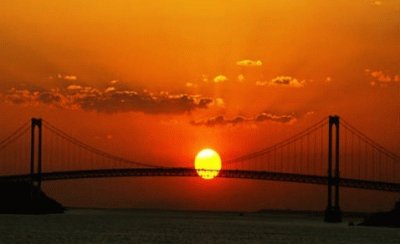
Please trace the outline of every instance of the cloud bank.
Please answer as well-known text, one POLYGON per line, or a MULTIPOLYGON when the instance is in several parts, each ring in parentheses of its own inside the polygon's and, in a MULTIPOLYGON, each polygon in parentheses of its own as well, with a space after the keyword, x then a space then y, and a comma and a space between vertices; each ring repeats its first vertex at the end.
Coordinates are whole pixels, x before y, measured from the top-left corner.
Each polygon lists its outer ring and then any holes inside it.
POLYGON ((289 124, 293 123, 297 120, 297 116, 293 114, 281 115, 277 115, 275 114, 262 112, 262 113, 256 115, 252 117, 237 116, 232 118, 226 118, 225 116, 221 115, 209 118, 209 119, 197 121, 191 121, 191 124, 195 126, 204 126, 211 127, 229 125, 236 125, 246 123, 253 123, 268 122, 266 121, 281 123, 285 124, 289 124))
POLYGON ((118 90, 114 87, 109 87, 104 90, 100 90, 92 87, 83 87, 79 85, 70 85, 64 89, 37 90, 33 91, 26 89, 21 90, 13 88, 4 93, 0 94, 1 99, 8 103, 24 105, 38 105, 43 104, 66 109, 80 109, 88 111, 94 111, 104 113, 133 112, 141 112, 149 114, 178 114, 187 113, 199 109, 206 109, 210 105, 215 103, 214 99, 198 95, 178 94, 172 94, 168 92, 162 92, 154 93, 146 91, 118 90))

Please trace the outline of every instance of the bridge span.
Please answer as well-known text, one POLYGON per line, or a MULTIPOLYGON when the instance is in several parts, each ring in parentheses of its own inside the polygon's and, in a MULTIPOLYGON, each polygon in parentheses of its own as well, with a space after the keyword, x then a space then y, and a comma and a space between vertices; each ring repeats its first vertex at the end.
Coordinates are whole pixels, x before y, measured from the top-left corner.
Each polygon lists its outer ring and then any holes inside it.
MULTIPOLYGON (((180 167, 160 167, 158 168, 125 168, 109 169, 87 170, 48 172, 33 175, 33 178, 39 178, 43 181, 70 180, 78 179, 97 178, 124 177, 195 177, 199 177, 196 169, 180 167)), ((263 171, 237 170, 220 170, 217 177, 223 178, 246 179, 255 180, 278 181, 300 183, 322 185, 327 185, 329 180, 328 176, 322 176, 299 174, 277 172, 263 171)), ((362 189, 383 191, 392 192, 400 192, 400 184, 377 181, 343 178, 339 178, 339 185, 343 187, 362 189)), ((0 176, 0 181, 4 180, 11 181, 24 181, 29 182, 33 179, 31 174, 20 174, 22 175, 0 176)), ((201 170, 206 173, 214 173, 214 170, 201 170)))

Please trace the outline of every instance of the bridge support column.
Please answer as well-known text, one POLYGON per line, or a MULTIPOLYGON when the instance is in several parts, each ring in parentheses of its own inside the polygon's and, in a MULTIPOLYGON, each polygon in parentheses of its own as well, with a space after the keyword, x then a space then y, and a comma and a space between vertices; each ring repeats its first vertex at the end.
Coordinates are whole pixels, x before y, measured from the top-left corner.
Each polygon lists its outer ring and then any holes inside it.
POLYGON ((342 215, 339 204, 339 184, 340 180, 339 155, 339 116, 329 116, 329 130, 328 134, 329 138, 328 143, 328 188, 327 190, 328 194, 328 198, 327 207, 325 211, 325 222, 342 222, 342 215), (335 125, 335 152, 334 156, 335 162, 335 168, 333 173, 333 134, 332 132, 335 125), (332 188, 334 188, 334 202, 332 198, 333 195, 332 188))
POLYGON ((35 193, 32 191, 40 191, 41 185, 42 163, 42 120, 40 119, 32 118, 31 123, 31 152, 30 171, 31 179, 32 193, 35 193), (37 126, 37 133, 38 137, 36 141, 35 134, 36 136, 35 130, 37 126), (35 163, 37 160, 37 170, 35 174, 35 163), (35 147, 36 142, 38 143, 37 147, 35 147), (35 156, 37 152, 37 159, 35 156))

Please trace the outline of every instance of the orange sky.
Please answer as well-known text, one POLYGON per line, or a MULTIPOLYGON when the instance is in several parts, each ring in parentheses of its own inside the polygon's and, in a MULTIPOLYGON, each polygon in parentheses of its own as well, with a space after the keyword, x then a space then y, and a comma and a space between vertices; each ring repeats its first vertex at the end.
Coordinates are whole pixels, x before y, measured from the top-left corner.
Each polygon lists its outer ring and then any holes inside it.
MULTIPOLYGON (((315 0, 283 1, 217 1, 213 0, 193 1, 181 0, 140 2, 123 0, 111 1, 16 1, 3 2, 0 11, 0 122, 2 138, 31 116, 42 117, 89 144, 134 160, 174 162, 178 165, 191 166, 196 152, 205 147, 211 147, 220 152, 222 159, 229 158, 266 147, 302 129, 330 114, 338 114, 393 152, 400 154, 400 5, 398 0, 319 1, 315 0), (255 119, 263 114, 268 118, 260 122, 255 119), (234 124, 235 118, 245 118, 244 122, 234 124)), ((218 179, 214 182, 204 182, 199 179, 114 179, 110 185, 99 183, 106 192, 117 192, 115 202, 110 203, 98 196, 86 197, 75 193, 59 197, 71 205, 82 204, 108 206, 202 209, 236 209, 252 210, 264 207, 295 208, 294 200, 298 189, 318 201, 312 203, 305 200, 299 208, 308 209, 324 208, 324 189, 318 187, 266 182, 248 182, 218 179), (136 195, 134 187, 140 188, 140 199, 130 197, 136 195), (223 204, 228 199, 232 199, 233 205, 228 207, 223 204), (260 201, 255 198, 258 193, 264 195, 260 201), (177 196, 174 189, 184 193, 177 196), (261 190, 271 186, 270 192, 261 190)), ((371 209, 390 206, 393 196, 383 195, 390 199, 383 203, 378 202, 364 208, 371 209)), ((377 195, 363 192, 359 196, 370 200, 377 195)), ((349 208, 354 208, 354 200, 343 203, 349 208)))

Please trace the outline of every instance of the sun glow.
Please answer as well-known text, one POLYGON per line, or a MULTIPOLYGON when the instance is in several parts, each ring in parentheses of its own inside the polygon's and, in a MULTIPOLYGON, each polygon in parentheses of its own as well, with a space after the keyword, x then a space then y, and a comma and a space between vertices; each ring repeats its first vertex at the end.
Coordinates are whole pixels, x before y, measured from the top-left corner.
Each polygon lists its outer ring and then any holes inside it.
POLYGON ((207 148, 202 150, 196 155, 195 162, 195 168, 199 176, 207 180, 212 179, 217 176, 219 172, 221 169, 221 159, 217 152, 211 149, 207 148))

